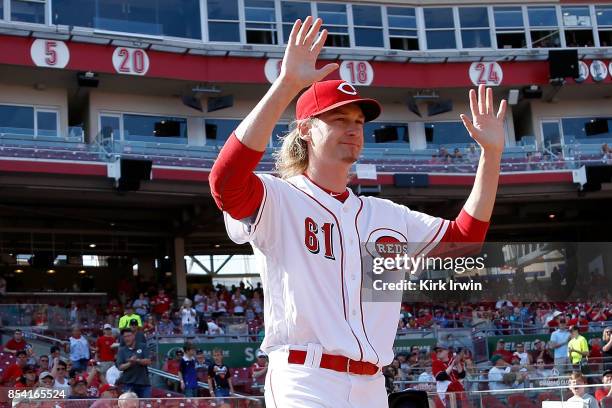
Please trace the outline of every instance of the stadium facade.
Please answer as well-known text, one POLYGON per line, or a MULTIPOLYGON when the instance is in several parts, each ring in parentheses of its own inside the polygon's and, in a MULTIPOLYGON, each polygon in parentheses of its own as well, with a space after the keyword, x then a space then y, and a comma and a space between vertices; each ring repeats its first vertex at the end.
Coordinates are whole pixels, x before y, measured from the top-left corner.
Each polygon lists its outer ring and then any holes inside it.
MULTIPOLYGON (((0 0, 0 247, 7 270, 13 268, 16 254, 40 252, 77 256, 87 253, 138 259, 141 273, 153 273, 153 260, 169 256, 180 296, 186 290, 183 255, 228 254, 249 250, 233 246, 226 237, 219 212, 213 204, 206 179, 220 147, 276 77, 291 23, 309 14, 322 18, 330 34, 321 59, 340 62, 340 70, 332 75, 358 86, 362 94, 379 99, 385 109, 380 119, 365 126, 366 148, 352 184, 361 193, 376 194, 440 216, 455 217, 469 191, 479 155, 458 117, 468 112, 467 91, 481 83, 494 87, 496 98, 510 99, 500 192, 489 237, 493 239, 535 240, 605 240, 612 224, 605 215, 611 199, 609 163, 601 147, 612 139, 612 2, 599 1, 469 1, 306 2, 277 0, 0 0)), ((260 170, 273 171, 272 153, 292 119, 292 106, 278 125, 260 170)))

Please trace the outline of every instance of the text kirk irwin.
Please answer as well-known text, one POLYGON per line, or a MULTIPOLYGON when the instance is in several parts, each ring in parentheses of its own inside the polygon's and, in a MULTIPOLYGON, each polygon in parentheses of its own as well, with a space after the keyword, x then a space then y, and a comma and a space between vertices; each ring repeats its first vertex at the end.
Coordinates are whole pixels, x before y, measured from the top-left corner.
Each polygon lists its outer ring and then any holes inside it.
POLYGON ((398 282, 385 282, 381 280, 373 280, 373 286, 374 290, 381 291, 391 290, 392 291, 445 291, 482 291, 483 289, 482 283, 471 280, 467 281, 456 281, 452 280, 446 281, 433 280, 429 279, 417 281, 411 281, 403 279, 398 282))

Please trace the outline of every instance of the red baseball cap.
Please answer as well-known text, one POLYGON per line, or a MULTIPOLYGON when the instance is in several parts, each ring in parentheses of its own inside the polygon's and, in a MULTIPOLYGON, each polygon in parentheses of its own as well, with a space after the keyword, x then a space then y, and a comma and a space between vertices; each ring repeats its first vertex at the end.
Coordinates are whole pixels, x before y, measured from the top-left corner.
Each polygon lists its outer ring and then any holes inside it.
POLYGON ((375 99, 360 98, 355 87, 343 80, 329 80, 325 81, 316 82, 307 89, 299 98, 296 105, 296 119, 299 120, 310 118, 351 103, 357 103, 362 109, 366 121, 371 121, 377 118, 380 114, 382 109, 380 104, 375 99))

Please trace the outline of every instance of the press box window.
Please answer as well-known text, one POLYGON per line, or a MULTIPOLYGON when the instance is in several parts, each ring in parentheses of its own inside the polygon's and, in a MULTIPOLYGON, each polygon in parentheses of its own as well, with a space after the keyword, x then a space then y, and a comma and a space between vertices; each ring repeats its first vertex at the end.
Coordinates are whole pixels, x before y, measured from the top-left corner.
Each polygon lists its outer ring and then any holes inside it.
POLYGON ((325 45, 331 47, 350 47, 350 41, 349 37, 347 13, 345 4, 327 3, 317 3, 317 9, 318 17, 324 21, 324 28, 328 30, 328 36, 325 45))
POLYGON ((423 8, 426 32, 427 48, 430 49, 455 49, 457 48, 455 36, 455 26, 452 8, 423 8))
POLYGON ((493 11, 496 30, 497 47, 501 49, 524 48, 526 47, 526 39, 524 27, 523 15, 521 7, 494 7, 493 11))
POLYGON ((187 122, 185 118, 150 116, 145 115, 123 114, 123 126, 124 140, 133 141, 149 142, 154 141, 158 143, 170 143, 187 144, 187 122))
POLYGON ((10 6, 11 8, 11 21, 45 24, 45 16, 46 0, 11 0, 10 6))
POLYGON ((238 4, 237 0, 207 0, 208 14, 208 28, 210 41, 227 42, 240 42, 239 16, 238 9, 238 4))
POLYGON ((409 143, 408 127, 404 124, 392 123, 369 122, 364 125, 364 143, 409 143))
POLYGON ((488 12, 486 7, 459 7, 459 18, 461 30, 462 46, 464 48, 491 48, 491 38, 489 24, 488 12))
POLYGON ((568 6, 561 8, 566 42, 566 47, 594 47, 594 42, 590 11, 588 6, 568 6))
POLYGON ((414 8, 392 7, 387 7, 387 16, 389 29, 390 49, 407 50, 419 50, 419 43, 418 38, 416 17, 414 8))
POLYGON ((355 46, 372 47, 384 47, 383 33, 382 26, 381 8, 378 6, 352 5, 355 39, 355 46))
POLYGON ((311 9, 311 4, 306 2, 302 2, 283 1, 281 4, 282 28, 283 34, 283 40, 286 45, 293 25, 297 19, 302 19, 306 16, 312 14, 311 9))
POLYGON ((612 6, 595 6, 595 13, 597 21, 599 38, 600 42, 600 46, 605 47, 612 47, 612 6))
POLYGON ((254 44, 279 44, 278 40, 274 1, 272 0, 245 0, 246 36, 247 43, 254 44))
POLYGON ((532 44, 532 48, 553 48, 560 47, 561 43, 559 33, 559 25, 557 19, 556 10, 554 6, 548 7, 542 7, 534 6, 532 7, 528 7, 528 14, 532 44))

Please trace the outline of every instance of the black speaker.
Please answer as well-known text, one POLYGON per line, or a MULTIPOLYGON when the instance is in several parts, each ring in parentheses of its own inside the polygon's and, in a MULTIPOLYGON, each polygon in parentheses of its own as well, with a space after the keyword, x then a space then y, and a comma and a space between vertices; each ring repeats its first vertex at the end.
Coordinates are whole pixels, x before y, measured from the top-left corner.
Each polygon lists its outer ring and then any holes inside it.
POLYGON ((579 78, 579 71, 578 52, 575 48, 571 50, 549 50, 549 77, 552 79, 560 79, 569 77, 574 78, 579 78))
POLYGON ((124 159, 122 158, 120 162, 121 175, 117 184, 117 189, 121 191, 135 191, 139 189, 141 181, 146 181, 151 180, 151 176, 152 160, 124 159))
POLYGON ((452 100, 439 100, 441 101, 431 102, 427 104, 428 116, 433 116, 452 111, 453 109, 453 104, 452 100))
POLYGON ((396 392, 392 393, 388 396, 389 408, 429 408, 429 404, 427 394, 425 391, 419 390, 404 390, 406 391, 396 392))
POLYGON ((428 187, 429 183, 428 174, 411 174, 394 174, 394 187, 428 187))
POLYGON ((610 183, 612 180, 612 166, 607 165, 595 166, 591 166, 587 165, 586 168, 587 183, 583 187, 583 191, 600 191, 603 183, 610 183))

